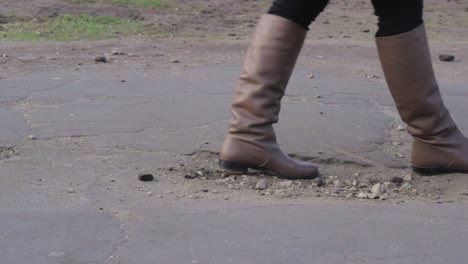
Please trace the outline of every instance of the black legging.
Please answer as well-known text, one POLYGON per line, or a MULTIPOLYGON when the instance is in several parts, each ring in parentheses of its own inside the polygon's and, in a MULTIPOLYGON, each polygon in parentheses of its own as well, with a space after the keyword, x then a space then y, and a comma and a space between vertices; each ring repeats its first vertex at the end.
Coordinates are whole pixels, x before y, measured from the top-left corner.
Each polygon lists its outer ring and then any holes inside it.
MULTIPOLYGON (((423 0, 371 0, 375 10, 375 15, 379 17, 377 37, 390 36, 407 32, 417 27, 423 23, 423 0)), ((308 30, 309 26, 324 9, 330 0, 275 0, 268 13, 280 16, 291 20, 308 30)))

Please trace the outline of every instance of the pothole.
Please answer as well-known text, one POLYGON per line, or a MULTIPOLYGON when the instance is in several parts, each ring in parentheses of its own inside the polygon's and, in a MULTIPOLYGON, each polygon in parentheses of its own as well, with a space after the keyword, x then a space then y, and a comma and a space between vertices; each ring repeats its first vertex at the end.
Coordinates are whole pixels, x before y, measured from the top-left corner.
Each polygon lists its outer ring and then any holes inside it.
MULTIPOLYGON (((226 171, 219 168, 217 163, 219 154, 207 151, 195 151, 187 156, 183 156, 176 162, 159 168, 154 172, 162 177, 160 183, 168 183, 170 187, 156 193, 149 188, 142 187, 142 190, 160 198, 171 199, 219 199, 239 201, 251 200, 260 201, 296 201, 319 200, 343 200, 353 202, 367 202, 371 201, 401 204, 412 201, 444 203, 467 202, 466 187, 467 183, 466 178, 459 174, 453 174, 442 176, 424 177, 414 173, 408 168, 393 168, 382 165, 369 165, 353 162, 344 162, 340 159, 331 159, 319 164, 321 174, 320 178, 305 180, 287 180, 279 178, 257 171, 250 171, 243 173, 226 171)), ((311 158, 298 157, 296 154, 296 158, 311 160, 311 158)))

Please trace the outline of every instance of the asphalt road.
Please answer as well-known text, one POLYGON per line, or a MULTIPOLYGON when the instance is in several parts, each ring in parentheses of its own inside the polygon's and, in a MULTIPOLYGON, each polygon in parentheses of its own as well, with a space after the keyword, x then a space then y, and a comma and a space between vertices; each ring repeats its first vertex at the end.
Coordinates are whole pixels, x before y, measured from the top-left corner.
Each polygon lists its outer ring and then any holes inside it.
MULTIPOLYGON (((167 166, 180 156, 198 150, 218 151, 226 128, 233 84, 239 66, 197 67, 165 72, 107 71, 44 71, 0 80, 1 93, 0 108, 0 255, 2 264, 60 263, 75 264, 108 263, 134 264, 149 263, 397 263, 465 263, 468 256, 468 206, 463 203, 450 204, 414 203, 404 205, 311 201, 299 203, 260 203, 254 200, 241 202, 214 200, 168 200, 142 196, 135 189, 137 173, 143 168, 167 166)), ((291 153, 326 156, 391 167, 405 167, 408 163, 382 152, 381 146, 387 138, 389 123, 395 120, 388 110, 392 103, 382 80, 348 79, 318 72, 313 84, 306 78, 307 72, 299 67, 284 100, 280 123, 277 127, 282 146, 291 153)), ((447 84, 443 91, 460 127, 468 128, 466 89, 462 84, 447 84)), ((162 181, 154 186, 155 194, 178 183, 162 181)))

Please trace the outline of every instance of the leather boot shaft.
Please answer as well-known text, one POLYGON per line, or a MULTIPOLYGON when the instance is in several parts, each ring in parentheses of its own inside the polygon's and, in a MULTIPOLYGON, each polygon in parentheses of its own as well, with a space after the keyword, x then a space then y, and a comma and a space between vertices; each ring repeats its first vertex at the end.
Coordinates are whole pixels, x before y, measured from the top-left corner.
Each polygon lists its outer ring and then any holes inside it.
POLYGON ((442 171, 447 169, 462 170, 468 170, 468 142, 458 129, 443 102, 441 94, 434 74, 424 24, 415 29, 405 33, 393 36, 375 38, 382 66, 388 86, 402 120, 408 125, 408 131, 414 138, 412 161, 414 168, 425 169, 438 169, 442 171))
POLYGON ((287 177, 299 177, 317 174, 317 168, 311 164, 292 160, 280 150, 277 144, 273 124, 278 122, 278 116, 281 106, 281 101, 305 39, 307 31, 290 20, 274 15, 263 15, 258 23, 247 52, 238 84, 235 91, 234 101, 231 108, 232 118, 229 125, 228 134, 225 139, 221 152, 220 157, 224 164, 246 164, 252 167, 262 168, 287 177))

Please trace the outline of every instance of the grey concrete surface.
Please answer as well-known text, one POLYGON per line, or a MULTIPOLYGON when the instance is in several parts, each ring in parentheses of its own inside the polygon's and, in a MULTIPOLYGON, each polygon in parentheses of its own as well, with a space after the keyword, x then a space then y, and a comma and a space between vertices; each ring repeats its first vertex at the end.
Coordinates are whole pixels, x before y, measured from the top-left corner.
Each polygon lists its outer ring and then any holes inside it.
MULTIPOLYGON (((205 141, 213 142, 209 150, 218 151, 226 128, 229 115, 228 109, 232 96, 233 85, 239 70, 237 65, 189 69, 171 73, 115 72, 110 73, 76 72, 64 72, 37 74, 2 80, 2 106, 14 105, 0 112, 6 122, 0 131, 2 144, 24 138, 31 133, 44 140, 60 137, 92 137, 101 144, 111 145, 118 141, 121 145, 152 150, 176 152, 190 152, 205 141)), ((307 72, 298 68, 285 98, 281 114, 281 123, 277 125, 278 136, 286 151, 307 156, 330 156, 346 159, 385 163, 398 162, 389 157, 377 159, 380 145, 385 141, 386 129, 392 118, 381 111, 381 106, 373 98, 388 98, 388 93, 383 85, 367 80, 355 80, 317 73, 318 77, 312 81, 306 78, 307 72), (340 133, 344 127, 348 133, 340 133)))
MULTIPOLYGON (((98 263, 135 264, 144 263, 434 263, 465 263, 467 258, 468 219, 466 204, 443 205, 413 204, 404 206, 336 203, 260 204, 254 201, 241 203, 200 201, 192 202, 144 197, 136 190, 136 176, 141 169, 165 167, 182 161, 182 156, 199 150, 218 151, 226 130, 233 85, 239 70, 238 66, 221 65, 166 71, 44 71, 0 80, 0 235, 0 264, 51 263, 84 264, 98 263), (29 140, 28 135, 35 135, 38 140, 29 140)), ((382 148, 396 119, 391 99, 381 79, 373 80, 342 77, 317 70, 314 80, 307 79, 308 69, 298 67, 285 98, 281 114, 281 123, 276 126, 281 145, 288 152, 310 157, 332 157, 339 160, 390 167, 406 167, 407 161, 387 155, 382 148)), ((468 125, 466 97, 468 93, 462 84, 446 84, 443 92, 461 129, 466 130, 468 125)), ((162 193, 171 186, 177 186, 181 181, 157 175, 157 180, 147 186, 162 193)))
POLYGON ((194 263, 338 263, 420 264, 433 263, 461 264, 468 258, 468 214, 465 206, 421 205, 399 206, 384 205, 350 206, 343 204, 283 204, 273 205, 197 202, 156 206, 135 212, 130 221, 120 224, 119 214, 113 216, 96 212, 46 210, 40 209, 4 211, 0 216, 0 251, 3 263, 39 263, 74 263, 79 264, 98 263, 173 264, 194 263))

